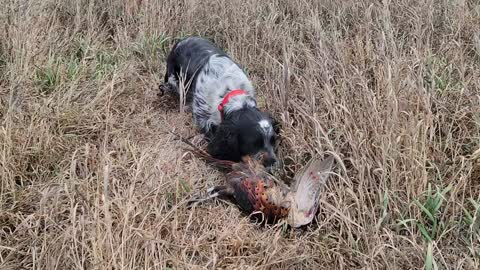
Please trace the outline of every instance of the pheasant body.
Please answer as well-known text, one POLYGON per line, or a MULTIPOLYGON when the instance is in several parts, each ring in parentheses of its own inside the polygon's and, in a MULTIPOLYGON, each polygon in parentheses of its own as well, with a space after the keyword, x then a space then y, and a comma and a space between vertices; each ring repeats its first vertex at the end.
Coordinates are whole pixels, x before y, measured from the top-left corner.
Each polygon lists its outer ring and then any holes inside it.
POLYGON ((280 200, 285 196, 282 193, 272 180, 267 175, 261 176, 253 174, 247 175, 247 174, 234 171, 228 174, 227 175, 228 182, 233 190, 232 194, 238 204, 246 213, 250 214, 255 212, 259 212, 263 213, 265 219, 269 221, 275 221, 287 217, 290 207, 287 201, 280 200))

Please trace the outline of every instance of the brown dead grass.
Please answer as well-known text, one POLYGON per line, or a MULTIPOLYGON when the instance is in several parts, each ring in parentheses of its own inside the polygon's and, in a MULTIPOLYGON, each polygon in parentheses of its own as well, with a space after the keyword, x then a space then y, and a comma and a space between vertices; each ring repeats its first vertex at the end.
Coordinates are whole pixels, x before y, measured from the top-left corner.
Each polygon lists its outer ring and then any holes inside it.
POLYGON ((279 269, 418 269, 430 266, 429 257, 441 269, 478 269, 480 265, 480 164, 480 3, 473 0, 451 1, 295 1, 227 0, 103 1, 5 0, 0 3, 0 118, 0 268, 69 269, 279 269), (197 135, 189 114, 180 114, 178 106, 157 98, 157 87, 163 77, 165 55, 177 38, 189 34, 198 34, 214 39, 245 67, 258 89, 260 106, 274 114, 282 123, 281 156, 289 177, 311 157, 331 150, 343 160, 322 201, 317 223, 302 230, 288 231, 278 227, 259 228, 230 203, 210 202, 188 210, 184 204, 193 193, 223 181, 222 175, 189 154, 167 132, 173 128, 185 136, 197 135), (433 192, 446 190, 440 205, 431 207, 427 204, 429 184, 433 192))

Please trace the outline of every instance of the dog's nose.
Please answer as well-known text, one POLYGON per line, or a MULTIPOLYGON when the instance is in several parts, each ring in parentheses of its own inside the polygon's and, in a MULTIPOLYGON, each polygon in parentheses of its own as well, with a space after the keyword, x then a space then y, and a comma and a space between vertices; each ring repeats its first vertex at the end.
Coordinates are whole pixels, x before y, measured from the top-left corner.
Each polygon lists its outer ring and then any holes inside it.
POLYGON ((273 157, 269 157, 265 159, 264 162, 264 166, 267 167, 272 167, 277 163, 277 159, 273 157))

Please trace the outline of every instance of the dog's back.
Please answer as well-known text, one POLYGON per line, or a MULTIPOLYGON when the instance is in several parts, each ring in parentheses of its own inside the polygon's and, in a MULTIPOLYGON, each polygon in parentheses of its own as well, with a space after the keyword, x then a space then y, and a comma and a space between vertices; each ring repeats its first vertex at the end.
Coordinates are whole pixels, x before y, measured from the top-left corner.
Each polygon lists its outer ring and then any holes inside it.
MULTIPOLYGON (((227 57, 224 51, 208 40, 198 37, 187 37, 177 42, 172 49, 167 59, 167 68, 164 79, 175 92, 177 92, 180 81, 183 81, 184 85, 194 86, 201 70, 209 60, 211 56, 215 55, 227 57)), ((188 91, 186 98, 187 103, 192 102, 193 91, 188 91)))

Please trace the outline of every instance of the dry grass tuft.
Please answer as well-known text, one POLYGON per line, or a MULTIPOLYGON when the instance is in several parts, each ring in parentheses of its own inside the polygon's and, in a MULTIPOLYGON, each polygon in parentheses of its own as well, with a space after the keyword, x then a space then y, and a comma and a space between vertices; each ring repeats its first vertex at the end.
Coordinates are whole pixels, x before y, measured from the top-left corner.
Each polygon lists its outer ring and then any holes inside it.
POLYGON ((277 2, 254 0, 172 1, 5 0, 1 2, 0 61, 0 268, 71 269, 198 269, 202 268, 245 269, 309 268, 319 269, 480 269, 480 3, 473 0, 451 1, 287 1, 277 2), (194 34, 203 35, 216 41, 246 68, 258 89, 260 106, 274 114, 282 124, 281 156, 288 176, 305 164, 311 156, 330 151, 339 156, 343 162, 323 199, 317 223, 302 230, 288 231, 278 227, 260 228, 248 221, 234 205, 215 201, 187 210, 185 203, 195 191, 223 182, 222 175, 184 151, 167 131, 173 129, 185 136, 197 135, 190 116, 166 99, 157 99, 157 88, 163 76, 165 56, 176 38, 194 34))

